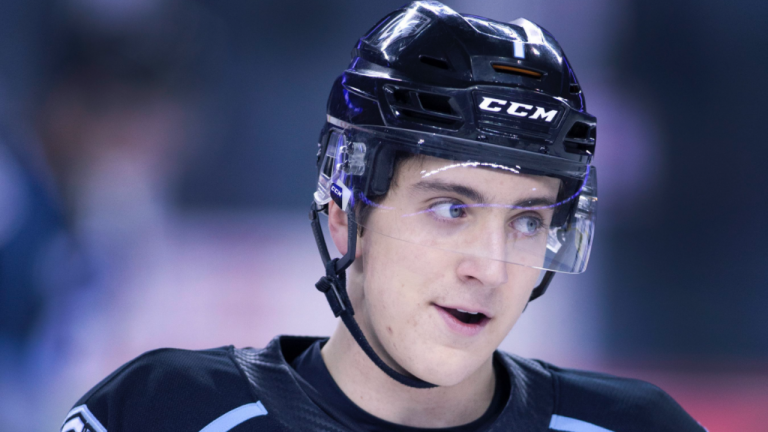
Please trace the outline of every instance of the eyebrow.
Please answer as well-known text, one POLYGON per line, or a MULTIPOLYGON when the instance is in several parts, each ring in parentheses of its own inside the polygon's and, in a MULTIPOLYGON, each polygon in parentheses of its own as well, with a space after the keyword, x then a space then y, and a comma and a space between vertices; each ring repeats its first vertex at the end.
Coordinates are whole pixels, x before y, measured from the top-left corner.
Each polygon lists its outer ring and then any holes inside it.
POLYGON ((505 207, 514 209, 548 208, 556 206, 555 200, 545 197, 530 197, 521 199, 509 205, 488 204, 489 200, 480 192, 473 188, 455 183, 448 183, 440 181, 422 181, 415 184, 413 188, 426 191, 433 191, 454 193, 463 197, 481 206, 505 207))
POLYGON ((463 196, 469 200, 480 204, 484 204, 488 201, 485 196, 474 188, 454 183, 447 183, 440 181, 421 181, 413 186, 415 189, 427 191, 433 191, 454 193, 463 196))

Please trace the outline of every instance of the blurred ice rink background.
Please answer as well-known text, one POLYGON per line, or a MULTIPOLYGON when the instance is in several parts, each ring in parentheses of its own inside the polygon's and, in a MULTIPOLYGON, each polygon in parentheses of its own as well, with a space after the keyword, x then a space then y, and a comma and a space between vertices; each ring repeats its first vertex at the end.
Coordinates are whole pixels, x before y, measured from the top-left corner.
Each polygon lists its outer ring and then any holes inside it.
MULTIPOLYGON (((348 63, 350 50, 360 36, 403 1, 356 2, 349 1, 31 0, 0 3, 0 430, 54 431, 77 398, 121 364, 148 350, 168 346, 196 349, 227 345, 262 346, 276 334, 329 335, 336 324, 326 302, 313 286, 322 271, 306 215, 316 179, 314 157, 330 85, 348 63)), ((768 81, 768 3, 757 1, 567 0, 446 2, 457 11, 508 21, 523 16, 549 29, 562 44, 585 90, 589 111, 599 118, 600 136, 595 164, 600 172, 600 216, 589 272, 579 276, 556 276, 548 294, 531 305, 501 348, 568 367, 588 368, 650 380, 670 393, 710 431, 768 431, 768 224, 762 223, 768 208, 768 152, 764 131, 768 81)))

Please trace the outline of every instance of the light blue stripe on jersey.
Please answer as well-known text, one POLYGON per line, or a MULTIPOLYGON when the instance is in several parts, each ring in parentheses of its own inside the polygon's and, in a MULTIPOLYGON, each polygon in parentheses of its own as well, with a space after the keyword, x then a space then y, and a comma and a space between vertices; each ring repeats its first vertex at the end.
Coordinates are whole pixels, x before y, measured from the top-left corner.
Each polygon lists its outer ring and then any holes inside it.
POLYGON ((614 432, 612 431, 590 423, 580 420, 563 416, 553 415, 552 416, 549 428, 553 430, 565 432, 614 432))
POLYGON ((244 405, 234 409, 224 414, 203 428, 200 432, 225 432, 230 430, 236 426, 252 418, 268 414, 268 412, 260 401, 244 405))

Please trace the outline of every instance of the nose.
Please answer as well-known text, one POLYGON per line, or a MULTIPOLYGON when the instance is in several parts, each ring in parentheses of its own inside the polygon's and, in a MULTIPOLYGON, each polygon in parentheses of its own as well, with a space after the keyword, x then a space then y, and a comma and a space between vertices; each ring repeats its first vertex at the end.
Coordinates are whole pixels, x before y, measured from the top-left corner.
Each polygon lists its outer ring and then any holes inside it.
POLYGON ((457 274, 462 281, 478 283, 485 287, 494 288, 504 285, 508 281, 507 266, 505 262, 490 258, 471 255, 465 255, 457 268, 457 274))
POLYGON ((465 251, 456 269, 457 275, 462 281, 479 283, 486 287, 493 288, 503 285, 508 281, 508 272, 506 260, 506 234, 502 231, 499 232, 488 232, 475 238, 474 246, 465 251))

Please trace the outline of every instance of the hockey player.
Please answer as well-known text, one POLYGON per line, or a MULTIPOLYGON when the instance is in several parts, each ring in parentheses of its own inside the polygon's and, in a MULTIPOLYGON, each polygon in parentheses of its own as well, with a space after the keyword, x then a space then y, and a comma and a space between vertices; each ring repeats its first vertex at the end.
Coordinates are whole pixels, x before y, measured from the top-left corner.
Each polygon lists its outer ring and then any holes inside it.
POLYGON ((77 402, 65 421, 61 432, 100 431, 422 431, 703 431, 673 399, 652 384, 600 374, 563 369, 496 350, 528 304, 545 291, 554 274, 584 272, 592 243, 597 197, 596 170, 589 164, 595 151, 596 119, 586 112, 584 94, 561 48, 548 32, 523 18, 507 24, 456 12, 435 1, 412 2, 384 18, 354 46, 350 67, 333 83, 318 151, 318 185, 309 215, 326 273, 316 285, 342 322, 330 339, 279 336, 263 349, 220 348, 206 351, 160 350, 144 354, 113 373, 77 402), (330 235, 343 257, 331 260, 317 214, 327 212, 330 235))

